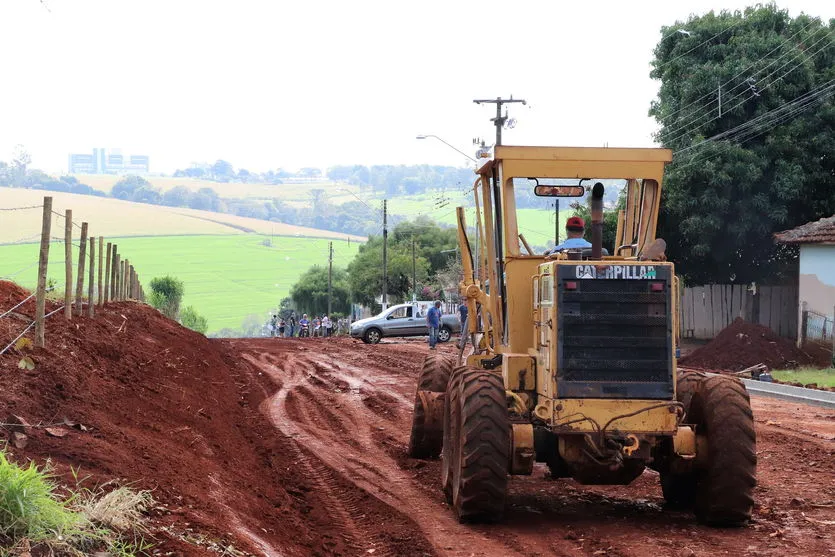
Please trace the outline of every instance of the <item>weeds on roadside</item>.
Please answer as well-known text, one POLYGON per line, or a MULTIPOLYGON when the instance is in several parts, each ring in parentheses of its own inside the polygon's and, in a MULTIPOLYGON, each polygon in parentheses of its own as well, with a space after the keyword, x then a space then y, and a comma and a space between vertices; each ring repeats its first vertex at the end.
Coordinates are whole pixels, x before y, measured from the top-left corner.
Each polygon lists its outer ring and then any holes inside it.
POLYGON ((33 462, 24 469, 8 459, 0 448, 0 557, 9 557, 26 553, 32 548, 43 546, 50 555, 81 556, 103 548, 109 554, 124 557, 150 554, 151 545, 144 537, 148 530, 144 527, 142 514, 153 502, 150 492, 121 487, 106 491, 106 484, 93 490, 81 488, 77 469, 70 469, 77 483, 75 490, 68 488, 69 498, 58 497, 48 467, 40 471, 33 462))

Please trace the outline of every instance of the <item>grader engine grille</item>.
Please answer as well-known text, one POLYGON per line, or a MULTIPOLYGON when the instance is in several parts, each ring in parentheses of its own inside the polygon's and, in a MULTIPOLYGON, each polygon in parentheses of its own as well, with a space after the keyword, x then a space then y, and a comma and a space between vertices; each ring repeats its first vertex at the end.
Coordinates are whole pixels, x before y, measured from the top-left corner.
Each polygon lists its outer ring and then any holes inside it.
POLYGON ((588 265, 559 266, 557 294, 558 345, 557 350, 558 397, 563 398, 642 398, 668 399, 673 397, 672 356, 671 278, 669 268, 664 266, 588 265))

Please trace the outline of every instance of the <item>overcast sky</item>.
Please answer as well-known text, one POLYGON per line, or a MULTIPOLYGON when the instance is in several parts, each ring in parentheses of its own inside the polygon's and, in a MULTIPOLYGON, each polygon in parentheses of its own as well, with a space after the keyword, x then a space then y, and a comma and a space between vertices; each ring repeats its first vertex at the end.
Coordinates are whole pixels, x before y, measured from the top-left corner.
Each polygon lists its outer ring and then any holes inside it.
MULTIPOLYGON (((512 105, 510 115, 519 121, 515 129, 505 132, 505 144, 651 146, 654 123, 646 114, 658 85, 648 77, 652 51, 660 36, 660 27, 711 10, 738 9, 754 2, 733 0, 571 1, 398 1, 172 0, 44 0, 0 0, 0 58, 3 74, 0 96, 0 160, 8 160, 15 145, 22 144, 33 154, 33 166, 57 172, 66 170, 68 152, 89 152, 94 147, 122 147, 124 154, 149 154, 153 172, 168 172, 196 161, 226 160, 251 170, 344 164, 464 164, 464 158, 434 139, 417 141, 415 134, 435 134, 468 153, 475 135, 492 142, 494 107, 473 105, 472 99, 511 95, 528 100, 530 106, 512 105)), ((828 19, 835 16, 833 0, 785 0, 779 4, 795 16, 801 11, 828 19)))

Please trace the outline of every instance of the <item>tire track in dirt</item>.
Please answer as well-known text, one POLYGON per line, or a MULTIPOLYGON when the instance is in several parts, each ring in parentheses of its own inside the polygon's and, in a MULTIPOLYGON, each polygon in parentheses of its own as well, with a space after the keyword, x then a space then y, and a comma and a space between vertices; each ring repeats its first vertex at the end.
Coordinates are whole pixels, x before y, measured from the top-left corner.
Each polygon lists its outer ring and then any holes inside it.
POLYGON ((387 529, 364 520, 370 507, 357 504, 357 490, 373 498, 372 504, 404 517, 436 553, 447 555, 515 555, 506 544, 486 538, 483 533, 459 523, 443 504, 431 498, 381 445, 376 435, 392 424, 383 416, 379 416, 365 398, 381 399, 385 408, 397 404, 404 413, 414 403, 405 391, 413 389, 413 382, 404 389, 404 382, 394 374, 387 374, 378 367, 365 367, 334 361, 332 354, 297 352, 290 353, 244 352, 242 357, 264 373, 281 381, 282 387, 262 405, 262 409, 279 431, 298 442, 300 464, 308 469, 324 495, 334 507, 334 520, 340 523, 352 549, 375 549, 374 555, 403 554, 402 544, 392 547, 387 536, 380 536, 387 529), (357 540, 370 540, 374 547, 363 546, 357 540), (305 405, 319 410, 301 409, 305 405), (344 487, 346 481, 353 489, 344 487))

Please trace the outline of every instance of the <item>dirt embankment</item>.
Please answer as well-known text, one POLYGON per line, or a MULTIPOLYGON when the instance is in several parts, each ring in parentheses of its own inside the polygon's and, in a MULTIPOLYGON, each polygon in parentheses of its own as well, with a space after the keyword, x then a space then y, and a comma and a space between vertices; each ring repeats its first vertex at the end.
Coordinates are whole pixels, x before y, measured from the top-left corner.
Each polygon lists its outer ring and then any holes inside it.
MULTIPOLYGON (((154 511, 152 519, 161 551, 185 555, 213 555, 209 550, 179 539, 189 527, 257 555, 524 555, 591 556, 827 555, 835 544, 835 411, 755 398, 759 465, 754 522, 744 529, 720 530, 699 526, 690 514, 666 510, 655 473, 647 472, 629 486, 585 487, 568 480, 551 480, 538 464, 533 476, 512 478, 505 521, 494 525, 461 525, 454 519, 441 494, 439 462, 414 460, 405 456, 417 370, 427 350, 423 341, 388 341, 371 346, 345 339, 275 339, 209 340, 162 318, 150 308, 131 303, 109 305, 95 320, 53 318, 47 329, 48 348, 34 351, 35 370, 18 370, 19 355, 0 356, 0 415, 19 414, 32 423, 84 423, 86 432, 65 425, 66 437, 53 437, 34 427, 25 450, 14 449, 17 458, 53 459, 68 482, 70 464, 99 481, 119 477, 154 490, 167 511, 154 511)), ((449 343, 440 350, 452 354, 449 343)))

